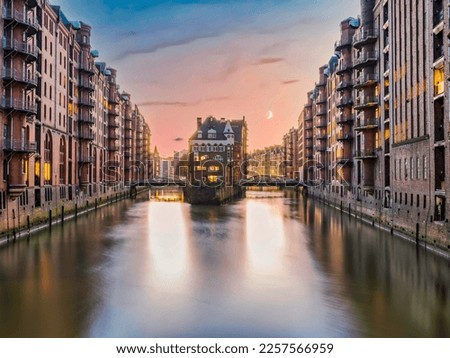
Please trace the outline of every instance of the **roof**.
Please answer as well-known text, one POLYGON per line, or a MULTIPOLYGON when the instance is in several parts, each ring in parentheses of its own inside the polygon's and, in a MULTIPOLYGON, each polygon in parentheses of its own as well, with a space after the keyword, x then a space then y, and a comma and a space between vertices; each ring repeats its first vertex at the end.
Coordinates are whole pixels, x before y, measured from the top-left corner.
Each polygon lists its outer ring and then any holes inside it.
MULTIPOLYGON (((242 142, 242 138, 243 128, 245 125, 245 120, 233 120, 217 119, 210 116, 205 119, 202 123, 199 129, 196 130, 194 134, 190 138, 190 140, 195 140, 199 139, 198 134, 200 131, 202 134, 202 139, 208 139, 208 132, 216 131, 216 138, 212 139, 213 140, 222 141, 227 139, 224 133, 230 125, 235 137, 235 142, 242 142)), ((229 129, 227 132, 230 134, 229 129)))

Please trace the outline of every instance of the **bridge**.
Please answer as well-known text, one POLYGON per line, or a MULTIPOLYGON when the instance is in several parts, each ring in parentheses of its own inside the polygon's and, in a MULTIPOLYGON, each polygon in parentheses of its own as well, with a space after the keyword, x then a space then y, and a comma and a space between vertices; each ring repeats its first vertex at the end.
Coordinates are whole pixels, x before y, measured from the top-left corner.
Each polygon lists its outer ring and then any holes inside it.
MULTIPOLYGON (((293 179, 267 178, 251 178, 249 179, 243 179, 237 184, 243 187, 274 187, 283 188, 306 187, 305 182, 293 179)), ((132 186, 145 186, 158 188, 165 187, 186 187, 191 185, 186 179, 168 178, 158 178, 156 179, 151 179, 133 183, 132 186)))

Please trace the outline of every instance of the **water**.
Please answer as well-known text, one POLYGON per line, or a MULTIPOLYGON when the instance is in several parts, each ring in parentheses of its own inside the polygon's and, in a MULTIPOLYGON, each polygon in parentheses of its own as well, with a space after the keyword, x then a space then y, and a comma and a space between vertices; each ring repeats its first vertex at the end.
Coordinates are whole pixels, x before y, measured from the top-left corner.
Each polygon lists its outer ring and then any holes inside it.
POLYGON ((450 261, 433 255, 327 207, 290 195, 282 196, 271 193, 270 198, 260 194, 222 207, 194 207, 178 202, 149 201, 143 200, 122 202, 33 236, 29 241, 22 241, 0 249, 0 337, 450 337, 450 261))

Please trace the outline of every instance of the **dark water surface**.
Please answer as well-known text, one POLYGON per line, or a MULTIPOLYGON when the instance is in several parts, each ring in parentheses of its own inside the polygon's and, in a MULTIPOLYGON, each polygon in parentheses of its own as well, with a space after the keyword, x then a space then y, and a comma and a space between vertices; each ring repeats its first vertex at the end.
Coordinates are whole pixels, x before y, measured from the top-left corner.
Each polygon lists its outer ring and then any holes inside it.
POLYGON ((389 234, 361 223, 326 206, 290 196, 275 198, 248 198, 222 207, 194 207, 179 202, 127 201, 100 210, 24 240, 0 249, 0 337, 343 337, 450 337, 450 261, 433 255, 389 234))

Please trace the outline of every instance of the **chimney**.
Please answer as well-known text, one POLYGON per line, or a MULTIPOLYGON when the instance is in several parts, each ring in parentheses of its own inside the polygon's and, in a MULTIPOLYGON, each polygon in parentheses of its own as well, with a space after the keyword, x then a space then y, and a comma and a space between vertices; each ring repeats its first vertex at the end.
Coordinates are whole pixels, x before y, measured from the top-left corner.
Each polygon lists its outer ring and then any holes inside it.
POLYGON ((202 119, 201 117, 197 117, 197 126, 198 130, 200 130, 202 123, 202 119))

